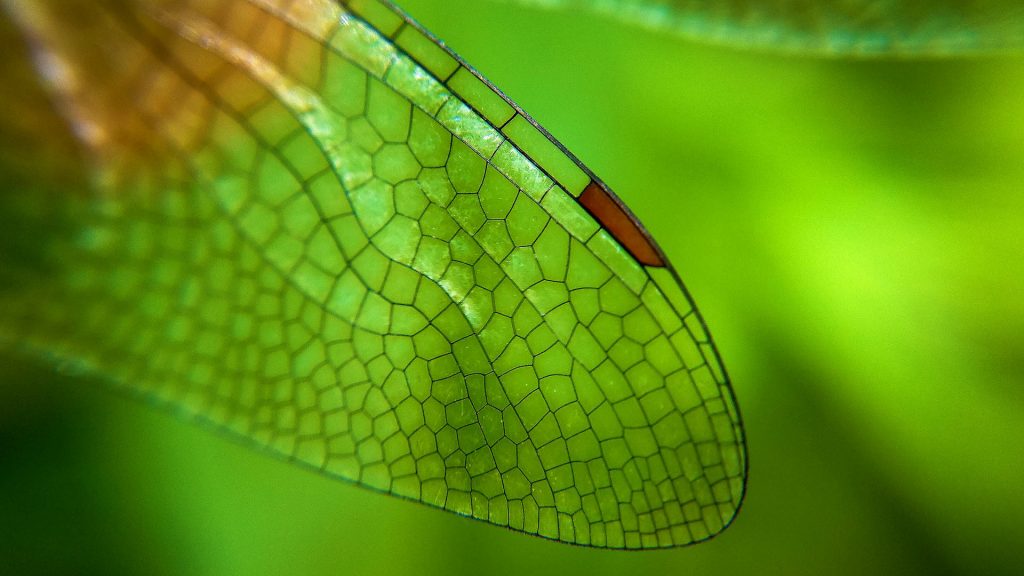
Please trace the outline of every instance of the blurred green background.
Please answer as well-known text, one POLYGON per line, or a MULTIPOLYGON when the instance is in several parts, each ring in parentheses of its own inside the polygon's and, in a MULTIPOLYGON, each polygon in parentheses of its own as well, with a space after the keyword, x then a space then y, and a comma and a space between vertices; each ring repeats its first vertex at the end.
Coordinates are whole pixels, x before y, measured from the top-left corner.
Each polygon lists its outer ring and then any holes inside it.
POLYGON ((471 0, 405 0, 402 5, 505 91, 613 187, 650 229, 686 280, 718 342, 746 419, 751 467, 747 500, 737 522, 716 540, 692 548, 640 553, 600 551, 551 543, 373 493, 296 468, 81 380, 5 355, 0 362, 0 570, 12 574, 634 574, 1012 574, 1024 567, 1024 193, 1024 58, 917 61, 833 61, 705 47, 584 14, 552 12, 471 0))

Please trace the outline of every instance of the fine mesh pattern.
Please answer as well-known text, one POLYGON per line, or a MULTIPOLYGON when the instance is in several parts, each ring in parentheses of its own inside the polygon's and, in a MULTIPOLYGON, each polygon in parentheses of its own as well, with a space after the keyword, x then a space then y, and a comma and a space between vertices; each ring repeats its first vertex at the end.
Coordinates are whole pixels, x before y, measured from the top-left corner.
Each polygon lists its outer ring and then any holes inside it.
POLYGON ((70 72, 54 90, 66 114, 97 158, 96 193, 82 200, 81 231, 74 243, 56 248, 64 266, 43 290, 0 300, 0 338, 18 340, 333 476, 521 531, 576 544, 618 548, 676 547, 707 539, 729 525, 742 499, 746 466, 741 423, 726 377, 694 306, 669 268, 643 266, 576 201, 589 175, 551 141, 531 142, 529 119, 509 106, 507 119, 488 85, 450 81, 469 71, 387 3, 232 1, 88 3, 96 15, 77 25, 109 39, 102 51, 54 34, 75 12, 76 3, 60 3, 21 18, 38 51, 70 72), (85 81, 107 87, 85 98, 76 87, 85 81))

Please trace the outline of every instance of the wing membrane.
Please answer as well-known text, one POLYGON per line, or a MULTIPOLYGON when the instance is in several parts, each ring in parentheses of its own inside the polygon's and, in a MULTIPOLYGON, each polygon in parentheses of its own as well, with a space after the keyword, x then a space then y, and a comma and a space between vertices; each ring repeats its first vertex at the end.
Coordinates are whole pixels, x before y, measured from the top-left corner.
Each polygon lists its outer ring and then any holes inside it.
POLYGON ((330 475, 513 529, 576 544, 617 548, 682 546, 712 537, 730 523, 742 501, 746 460, 741 422, 727 378, 698 313, 659 249, 611 193, 533 121, 397 9, 387 3, 263 0, 106 2, 6 5, 29 37, 58 103, 95 162, 92 192, 66 196, 77 215, 71 241, 53 240, 49 249, 59 266, 26 290, 0 296, 0 338, 22 343, 330 475), (597 194, 606 208, 597 211, 585 200, 597 194))
POLYGON ((1017 2, 1005 0, 546 0, 513 0, 521 3, 554 8, 587 9, 656 29, 671 31, 695 40, 727 45, 833 56, 869 56, 934 57, 976 54, 1019 53, 1024 47, 1024 8, 1017 2))

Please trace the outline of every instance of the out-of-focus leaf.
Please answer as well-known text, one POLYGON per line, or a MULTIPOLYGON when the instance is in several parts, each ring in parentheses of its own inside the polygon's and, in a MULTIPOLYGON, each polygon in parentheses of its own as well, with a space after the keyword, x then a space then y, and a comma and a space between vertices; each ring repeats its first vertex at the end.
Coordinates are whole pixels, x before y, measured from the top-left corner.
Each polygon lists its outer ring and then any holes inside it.
POLYGON ((533 0, 513 0, 524 4, 554 8, 588 9, 652 28, 671 31, 696 40, 735 46, 838 56, 910 56, 931 57, 951 55, 1019 52, 1024 46, 1024 3, 1005 0, 533 0))

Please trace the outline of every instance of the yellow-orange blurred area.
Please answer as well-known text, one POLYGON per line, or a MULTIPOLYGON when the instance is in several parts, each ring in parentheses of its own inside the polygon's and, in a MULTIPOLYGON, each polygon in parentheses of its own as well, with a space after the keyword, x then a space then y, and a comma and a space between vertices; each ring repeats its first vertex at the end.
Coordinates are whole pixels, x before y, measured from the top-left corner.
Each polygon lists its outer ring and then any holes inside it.
POLYGON ((277 79, 266 74, 246 74, 239 61, 268 70, 276 67, 282 73, 301 80, 320 72, 314 64, 320 51, 314 40, 337 20, 341 11, 335 4, 321 0, 292 3, 270 0, 255 3, 185 2, 178 0, 146 0, 132 3, 54 2, 8 3, 4 46, 10 46, 4 65, 16 70, 15 85, 34 84, 31 98, 23 98, 30 90, 12 91, 13 110, 22 111, 9 117, 26 136, 37 130, 37 121, 25 122, 24 118, 47 117, 41 128, 47 135, 70 132, 101 160, 112 156, 112 150, 136 152, 144 156, 158 153, 154 140, 167 139, 184 150, 195 149, 209 134, 215 111, 210 99, 223 101, 243 113, 269 98, 268 86, 277 79), (212 51, 199 36, 214 36, 256 48, 254 52, 230 51, 230 46, 212 51), (311 31, 287 25, 286 17, 304 18, 311 31), (51 127, 54 107, 67 123, 61 127, 51 127), (48 106, 37 90, 41 87, 49 91, 54 106, 48 106), (34 69, 29 67, 24 51, 27 44, 34 69), (33 84, 33 70, 39 71, 33 84), (173 61, 164 55, 174 53, 173 61))

